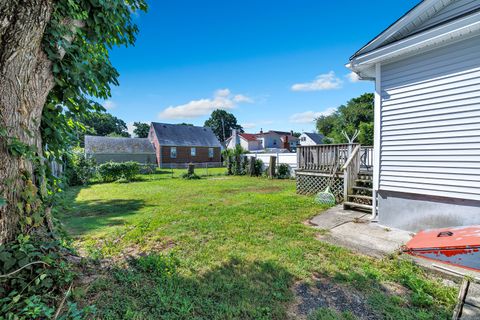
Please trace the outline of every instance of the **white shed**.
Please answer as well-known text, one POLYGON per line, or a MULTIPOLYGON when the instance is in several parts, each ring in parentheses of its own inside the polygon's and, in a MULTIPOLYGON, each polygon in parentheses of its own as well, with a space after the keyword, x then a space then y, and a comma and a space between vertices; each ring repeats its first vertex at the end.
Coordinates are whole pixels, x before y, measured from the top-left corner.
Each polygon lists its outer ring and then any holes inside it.
POLYGON ((480 224, 480 0, 424 0, 351 57, 348 67, 362 78, 375 81, 375 94, 374 196, 377 200, 378 218, 382 224, 414 231, 430 227, 443 227, 480 224))

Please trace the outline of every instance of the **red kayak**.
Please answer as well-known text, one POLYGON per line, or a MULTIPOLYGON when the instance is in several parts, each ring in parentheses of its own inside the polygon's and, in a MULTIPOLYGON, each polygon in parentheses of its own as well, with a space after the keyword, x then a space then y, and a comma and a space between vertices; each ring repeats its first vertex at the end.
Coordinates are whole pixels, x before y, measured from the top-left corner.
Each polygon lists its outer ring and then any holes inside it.
POLYGON ((480 270, 480 226, 457 227, 437 229, 433 229, 421 231, 406 244, 405 252, 411 255, 442 262, 474 270, 480 270))

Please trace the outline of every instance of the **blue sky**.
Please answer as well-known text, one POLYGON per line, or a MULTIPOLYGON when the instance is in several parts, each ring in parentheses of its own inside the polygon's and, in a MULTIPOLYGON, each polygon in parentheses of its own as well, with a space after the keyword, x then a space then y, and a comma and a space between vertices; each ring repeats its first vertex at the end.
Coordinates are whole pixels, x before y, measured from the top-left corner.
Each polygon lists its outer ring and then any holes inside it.
POLYGON ((314 117, 331 111, 351 98, 373 90, 373 82, 353 81, 344 65, 352 54, 416 4, 419 0, 366 0, 360 1, 284 0, 280 1, 264 0, 174 0, 151 0, 148 13, 138 15, 135 19, 140 29, 135 47, 115 48, 111 53, 112 61, 120 73, 120 86, 113 88, 112 98, 104 103, 108 111, 130 124, 136 121, 177 123, 186 122, 201 126, 215 107, 221 107, 233 113, 248 133, 264 129, 306 131, 314 130, 314 117))

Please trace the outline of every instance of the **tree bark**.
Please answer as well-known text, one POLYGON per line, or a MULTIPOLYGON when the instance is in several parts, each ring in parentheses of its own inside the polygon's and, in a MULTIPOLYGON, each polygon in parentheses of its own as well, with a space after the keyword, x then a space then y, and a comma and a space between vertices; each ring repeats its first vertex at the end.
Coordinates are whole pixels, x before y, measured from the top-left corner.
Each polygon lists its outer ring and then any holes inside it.
MULTIPOLYGON (((39 155, 42 155, 42 145, 40 127, 42 113, 48 94, 54 85, 54 80, 51 63, 42 49, 42 40, 44 32, 51 15, 53 0, 0 0, 0 129, 6 130, 7 137, 11 138, 15 137, 21 142, 35 148, 39 155)), ((26 182, 22 177, 26 175, 31 177, 35 184, 35 178, 33 162, 29 158, 13 156, 8 150, 9 139, 2 137, 0 143, 0 197, 7 199, 7 205, 0 208, 0 244, 12 239, 18 233, 20 215, 16 204, 22 200, 21 194, 25 187, 26 182)))

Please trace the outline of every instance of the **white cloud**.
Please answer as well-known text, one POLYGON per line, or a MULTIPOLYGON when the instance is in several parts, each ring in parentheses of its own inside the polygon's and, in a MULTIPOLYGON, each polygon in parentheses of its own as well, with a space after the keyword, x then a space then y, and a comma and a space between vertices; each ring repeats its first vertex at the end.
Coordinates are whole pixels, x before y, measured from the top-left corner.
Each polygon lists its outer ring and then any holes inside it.
POLYGON ((110 110, 116 108, 116 106, 117 106, 115 102, 111 100, 107 100, 103 103, 103 107, 108 110, 110 110))
POLYGON ((253 99, 247 96, 240 94, 233 96, 233 101, 239 103, 252 103, 254 102, 253 99))
POLYGON ((233 95, 229 89, 220 89, 215 92, 213 98, 206 98, 197 100, 193 100, 185 104, 174 106, 170 106, 161 112, 160 111, 159 117, 163 119, 179 119, 194 118, 207 115, 216 109, 226 109, 226 110, 235 108, 239 103, 254 103, 253 99, 241 94, 233 95))
POLYGON ((255 123, 246 123, 242 124, 242 127, 245 129, 251 129, 256 127, 258 125, 255 123))
POLYGON ((329 73, 325 74, 318 75, 313 81, 304 83, 299 83, 292 85, 291 90, 296 91, 316 91, 327 90, 338 89, 342 87, 343 81, 337 77, 334 71, 330 71, 329 73))
POLYGON ((330 108, 322 112, 307 111, 305 112, 293 114, 290 118, 290 122, 295 123, 312 123, 316 119, 322 116, 326 116, 330 115, 336 111, 336 109, 334 108, 330 108))
POLYGON ((360 79, 358 75, 354 72, 352 72, 346 75, 346 76, 350 82, 355 83, 360 81, 360 79))
POLYGON ((255 122, 247 123, 243 123, 242 126, 245 129, 251 129, 264 125, 270 125, 274 123, 274 121, 268 120, 264 121, 262 121, 254 123, 255 122))

